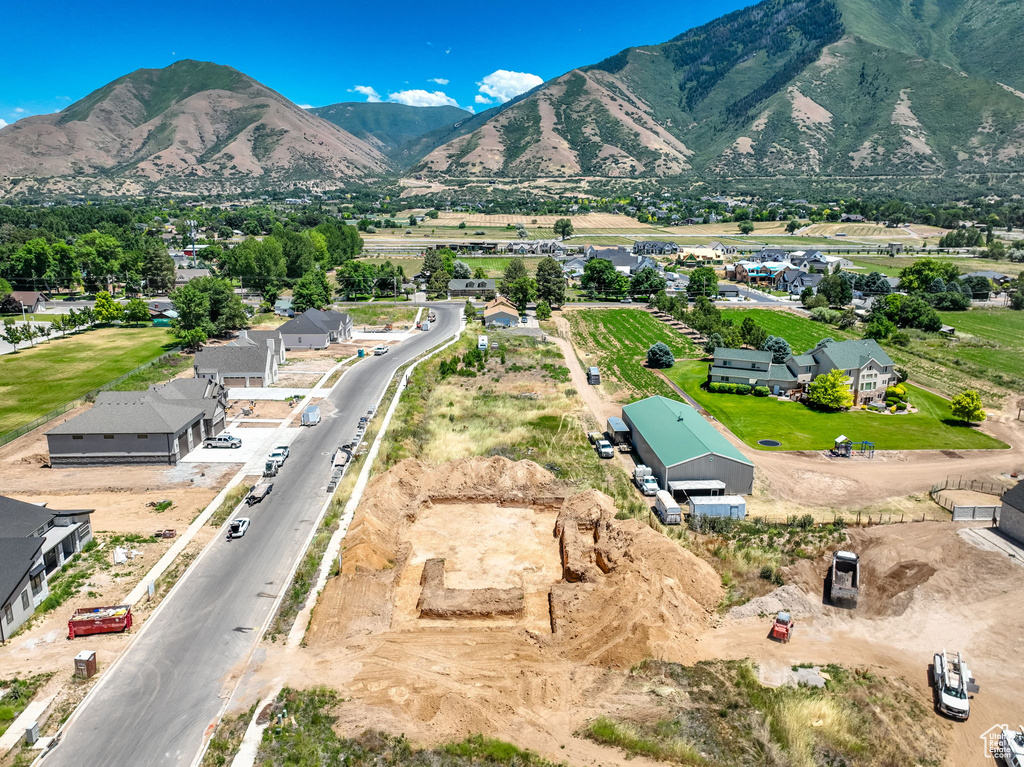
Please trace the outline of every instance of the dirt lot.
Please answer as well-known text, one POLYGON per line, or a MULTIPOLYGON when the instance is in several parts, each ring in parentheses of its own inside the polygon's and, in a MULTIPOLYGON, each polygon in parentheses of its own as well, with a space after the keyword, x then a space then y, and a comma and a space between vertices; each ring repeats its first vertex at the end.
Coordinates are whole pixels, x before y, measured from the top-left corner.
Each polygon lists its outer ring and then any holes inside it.
POLYGON ((594 490, 567 496, 552 475, 532 462, 492 457, 456 461, 433 468, 410 459, 372 480, 346 539, 341 575, 329 581, 313 616, 306 649, 291 655, 270 648, 262 673, 295 684, 329 684, 349 697, 340 714, 343 729, 354 733, 371 726, 404 731, 420 741, 436 743, 480 731, 540 749, 553 757, 587 762, 610 753, 571 736, 601 693, 620 684, 620 677, 608 669, 623 669, 649 655, 685 659, 695 637, 707 629, 722 593, 718 576, 702 560, 635 520, 617 521, 611 500, 594 490), (454 612, 448 617, 424 617, 421 578, 426 561, 444 559, 445 585, 472 613, 454 612), (487 606, 521 588, 522 607, 514 614, 488 614, 487 606))
POLYGON ((786 571, 786 580, 799 586, 801 596, 794 605, 804 617, 798 620, 792 641, 784 646, 768 640, 769 618, 729 619, 699 640, 697 648, 704 658, 750 658, 766 667, 785 667, 799 663, 839 663, 849 667, 862 667, 908 680, 928 708, 933 704, 927 671, 933 654, 943 649, 963 652, 982 690, 972 699, 972 716, 966 723, 948 724, 949 765, 983 764, 981 733, 997 723, 1024 724, 1024 705, 1020 698, 1020 681, 1024 676, 1024 664, 1019 639, 1024 631, 1024 614, 1019 610, 1020 594, 1024 586, 1024 567, 1003 555, 974 548, 955 534, 963 525, 950 523, 921 523, 852 530, 849 548, 861 554, 863 595, 855 610, 825 606, 822 599, 827 560, 804 561, 786 571))

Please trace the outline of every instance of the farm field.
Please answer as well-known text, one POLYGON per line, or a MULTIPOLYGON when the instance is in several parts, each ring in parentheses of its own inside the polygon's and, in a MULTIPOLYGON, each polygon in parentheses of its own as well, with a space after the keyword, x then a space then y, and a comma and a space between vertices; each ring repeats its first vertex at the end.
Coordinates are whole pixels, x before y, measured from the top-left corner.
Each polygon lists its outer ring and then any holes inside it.
MULTIPOLYGON (((739 234, 738 223, 733 222, 688 225, 671 227, 664 227, 665 231, 675 234, 686 235, 711 235, 718 236, 739 234)), ((754 222, 754 231, 751 237, 755 237, 759 234, 780 234, 785 235, 785 229, 787 222, 754 222)))
POLYGON ((0 357, 0 433, 5 433, 71 401, 173 348, 174 344, 168 331, 161 328, 103 328, 89 331, 58 339, 0 357))
MULTIPOLYGON (((901 269, 926 256, 919 256, 876 257, 864 256, 851 256, 850 260, 857 266, 866 271, 878 271, 889 276, 898 276, 901 269)), ((1022 270, 1021 265, 1004 261, 996 261, 988 259, 950 256, 930 256, 955 263, 962 273, 967 273, 983 270, 991 270, 1015 276, 1022 270)))
POLYGON ((624 229, 639 230, 659 228, 655 225, 643 223, 624 215, 600 213, 572 216, 517 214, 480 214, 468 212, 451 212, 441 212, 438 218, 432 221, 438 227, 448 226, 457 227, 459 223, 465 222, 467 227, 504 227, 508 224, 523 223, 529 230, 531 226, 551 229, 556 221, 562 218, 568 218, 572 221, 574 229, 578 232, 582 230, 607 229, 620 230, 624 229), (531 224, 535 219, 537 224, 531 224))
POLYGON ((707 376, 707 362, 683 360, 665 373, 669 377, 749 446, 756 449, 792 450, 824 450, 831 447, 835 438, 842 434, 854 441, 871 441, 881 450, 1000 449, 1008 446, 974 428, 955 424, 950 417, 948 400, 909 384, 909 399, 919 410, 917 414, 887 415, 856 410, 838 413, 825 413, 812 410, 798 403, 749 395, 711 394, 700 388, 707 376), (779 448, 765 448, 756 443, 762 439, 774 439, 782 443, 779 448))
POLYGON ((629 390, 617 397, 626 402, 653 395, 673 396, 672 389, 657 373, 645 367, 646 351, 657 341, 665 342, 673 352, 677 360, 698 355, 698 350, 687 337, 675 331, 645 311, 632 309, 582 309, 564 313, 572 329, 574 344, 579 352, 584 367, 596 364, 601 368, 602 384, 613 383, 629 390))
POLYGON ((1024 349, 1024 313, 1007 309, 973 309, 966 312, 939 312, 944 323, 954 325, 961 336, 967 334, 994 341, 1003 345, 1024 349))
POLYGON ((748 316, 753 318, 768 334, 778 336, 787 340, 795 353, 802 353, 814 347, 821 339, 830 337, 836 340, 844 340, 861 337, 857 334, 841 330, 833 326, 817 322, 786 311, 759 309, 725 309, 721 311, 724 319, 731 319, 738 325, 748 316))

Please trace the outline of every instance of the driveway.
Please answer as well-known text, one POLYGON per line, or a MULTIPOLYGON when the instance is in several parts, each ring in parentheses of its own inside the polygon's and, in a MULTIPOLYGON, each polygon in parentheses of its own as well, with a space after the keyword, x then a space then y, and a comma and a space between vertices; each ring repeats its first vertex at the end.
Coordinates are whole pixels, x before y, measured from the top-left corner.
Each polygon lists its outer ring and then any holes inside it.
POLYGON ((179 463, 244 463, 258 473, 262 473, 264 460, 274 446, 285 444, 290 445, 300 432, 300 427, 286 429, 283 433, 273 427, 268 428, 258 427, 233 428, 229 426, 223 433, 239 437, 242 441, 241 448, 216 448, 200 446, 189 452, 179 463))

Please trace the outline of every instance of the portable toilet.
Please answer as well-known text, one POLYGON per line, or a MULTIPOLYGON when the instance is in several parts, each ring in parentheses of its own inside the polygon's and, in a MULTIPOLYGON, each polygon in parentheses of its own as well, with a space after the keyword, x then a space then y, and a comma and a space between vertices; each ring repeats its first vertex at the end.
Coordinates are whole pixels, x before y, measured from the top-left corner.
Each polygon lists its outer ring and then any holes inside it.
POLYGON ((358 350, 358 358, 364 358, 365 356, 365 349, 361 348, 359 349, 358 350))

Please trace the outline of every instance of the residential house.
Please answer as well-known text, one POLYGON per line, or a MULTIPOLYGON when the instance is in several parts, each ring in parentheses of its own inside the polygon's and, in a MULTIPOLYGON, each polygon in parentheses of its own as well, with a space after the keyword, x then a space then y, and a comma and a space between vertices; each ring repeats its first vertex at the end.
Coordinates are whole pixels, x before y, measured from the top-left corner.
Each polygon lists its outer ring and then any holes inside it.
POLYGON ((16 630, 26 621, 49 594, 47 576, 59 568, 93 539, 90 517, 94 510, 80 510, 62 511, 0 495, 0 643, 5 643, 16 630))
POLYGON ((667 255, 679 253, 679 246, 674 242, 649 240, 639 241, 634 242, 633 249, 633 253, 637 255, 667 255))
POLYGON ((239 331, 236 338, 228 343, 228 346, 266 346, 268 341, 272 341, 274 353, 277 358, 278 364, 283 364, 286 360, 286 355, 282 337, 279 329, 271 330, 243 330, 239 331))
POLYGON ((788 251, 777 248, 764 247, 761 251, 746 255, 744 260, 761 263, 772 262, 790 262, 790 255, 788 251))
POLYGON ((14 300, 18 302, 23 311, 29 313, 35 313, 46 307, 47 298, 42 293, 31 291, 12 291, 10 295, 14 300))
POLYGON ((647 256, 634 254, 620 247, 613 247, 599 248, 589 245, 586 250, 586 259, 598 258, 610 261, 618 272, 628 275, 636 274, 640 270, 647 267, 657 269, 657 263, 647 256))
POLYGON ((226 410, 228 403, 227 392, 224 386, 209 378, 177 378, 163 384, 151 385, 147 393, 137 393, 143 396, 149 394, 173 403, 194 403, 205 410, 202 429, 203 437, 216 436, 226 429, 226 410))
POLYGON ((860 223, 865 221, 865 217, 863 215, 855 214, 843 214, 840 219, 841 223, 860 223))
POLYGON ((884 400, 885 390, 896 382, 893 361, 873 339, 836 342, 828 340, 821 342, 813 349, 802 355, 791 355, 782 363, 772 363, 772 352, 737 349, 716 349, 713 361, 709 367, 709 382, 742 383, 754 386, 767 386, 776 394, 787 394, 802 390, 819 375, 838 369, 845 372, 855 405, 884 400))
POLYGON ((735 263, 735 281, 750 284, 775 284, 778 275, 787 270, 795 268, 788 262, 766 262, 760 263, 752 261, 743 260, 735 263))
POLYGON ((702 266, 718 266, 723 264, 724 260, 724 254, 709 247, 687 247, 680 257, 677 260, 685 267, 690 268, 702 266))
POLYGON ((718 295, 722 298, 727 299, 736 299, 740 298, 739 287, 732 285, 720 284, 719 285, 718 295))
POLYGON ((448 282, 448 293, 451 298, 471 298, 485 295, 496 291, 497 279, 453 279, 448 282))
POLYGON ((706 247, 710 250, 722 256, 726 256, 735 255, 737 252, 737 247, 733 245, 726 245, 718 241, 711 241, 706 247))
POLYGON ((839 268, 846 269, 854 266, 851 260, 836 256, 823 254, 815 249, 810 251, 795 251, 789 254, 789 260, 796 266, 811 271, 818 271, 826 273, 835 273, 839 268))
POLYGON ((518 310, 514 304, 503 296, 499 296, 487 303, 484 309, 484 325, 489 326, 512 327, 518 324, 520 315, 518 310))
POLYGON ((352 336, 353 324, 350 315, 332 310, 323 310, 311 309, 281 325, 279 329, 286 349, 324 349, 330 344, 349 340, 352 336))
POLYGON ((279 298, 275 301, 274 308, 274 313, 280 316, 284 316, 290 318, 294 316, 293 302, 291 298, 279 298))
POLYGON ((698 225, 703 223, 703 218, 698 218, 691 217, 682 220, 681 225, 698 225))
POLYGON ((226 345, 205 347, 195 355, 193 369, 196 378, 209 379, 224 387, 260 387, 271 386, 276 382, 278 370, 278 355, 274 341, 268 338, 262 345, 255 343, 243 345, 226 345))
POLYGON ((774 288, 781 291, 785 291, 792 295, 799 295, 809 286, 816 294, 818 285, 825 276, 820 273, 813 273, 795 268, 790 268, 777 273, 775 277, 774 288))
POLYGON ((211 276, 210 270, 205 268, 180 268, 175 270, 175 287, 180 287, 197 278, 211 276))
POLYGON ((1008 275, 991 270, 981 270, 966 274, 965 277, 982 277, 989 280, 997 286, 1002 286, 1010 282, 1013 278, 1008 275))
POLYGON ((51 466, 77 466, 136 464, 175 464, 210 435, 204 424, 209 420, 207 402, 191 399, 167 399, 154 392, 101 392, 91 409, 60 424, 46 433, 51 466))
POLYGON ((573 257, 564 262, 562 266, 564 275, 572 279, 579 279, 584 273, 587 259, 579 257, 573 257))

